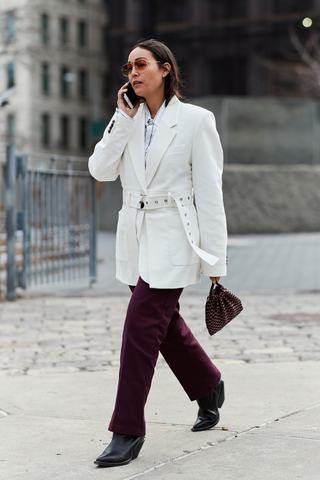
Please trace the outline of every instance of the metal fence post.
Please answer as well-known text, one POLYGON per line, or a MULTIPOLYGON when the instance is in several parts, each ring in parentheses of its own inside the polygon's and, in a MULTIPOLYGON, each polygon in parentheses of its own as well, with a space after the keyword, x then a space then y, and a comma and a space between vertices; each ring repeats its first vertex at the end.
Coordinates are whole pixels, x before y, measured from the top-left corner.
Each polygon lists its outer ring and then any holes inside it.
POLYGON ((23 253, 22 268, 17 270, 17 286, 26 289, 27 285, 27 269, 29 253, 28 248, 28 187, 27 164, 27 155, 17 156, 16 159, 17 174, 21 176, 21 191, 22 195, 21 202, 21 212, 18 212, 17 219, 17 230, 22 230, 23 234, 23 253))
POLYGON ((6 240, 7 252, 7 292, 6 296, 7 300, 15 300, 16 296, 15 289, 16 266, 15 265, 15 242, 16 220, 16 163, 15 146, 7 146, 7 153, 6 176, 6 228, 7 236, 6 240))
POLYGON ((90 178, 89 191, 90 195, 89 200, 89 222, 90 228, 89 232, 90 242, 90 255, 89 266, 90 274, 89 272, 90 278, 90 285, 96 281, 97 269, 97 264, 96 260, 97 254, 96 240, 97 236, 96 211, 95 185, 96 185, 94 178, 90 178))

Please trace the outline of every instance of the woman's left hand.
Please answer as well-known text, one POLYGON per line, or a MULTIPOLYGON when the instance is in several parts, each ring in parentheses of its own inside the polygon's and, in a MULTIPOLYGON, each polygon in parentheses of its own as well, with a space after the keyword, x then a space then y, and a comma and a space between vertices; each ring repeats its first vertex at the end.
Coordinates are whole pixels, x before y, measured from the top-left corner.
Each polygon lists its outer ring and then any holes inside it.
POLYGON ((220 281, 220 277, 209 277, 213 284, 214 284, 220 281))

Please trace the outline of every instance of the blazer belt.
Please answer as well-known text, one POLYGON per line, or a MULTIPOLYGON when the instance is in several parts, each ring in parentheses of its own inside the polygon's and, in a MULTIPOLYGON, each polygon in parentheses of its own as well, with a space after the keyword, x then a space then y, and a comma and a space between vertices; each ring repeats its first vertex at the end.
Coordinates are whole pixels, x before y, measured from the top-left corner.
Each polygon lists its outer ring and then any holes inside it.
POLYGON ((137 209, 148 210, 169 207, 177 207, 179 212, 186 235, 190 245, 199 257, 212 266, 218 262, 219 258, 203 250, 196 245, 190 226, 191 221, 190 216, 190 212, 186 205, 191 205, 193 202, 193 197, 192 193, 173 196, 170 191, 166 194, 150 195, 142 195, 135 192, 131 192, 127 190, 124 190, 123 195, 123 199, 125 204, 137 209))
POLYGON ((177 207, 180 203, 183 205, 189 205, 193 204, 193 197, 192 193, 187 193, 173 196, 170 191, 166 194, 146 195, 139 194, 136 192, 131 192, 127 190, 124 190, 123 195, 123 199, 125 204, 129 206, 137 209, 150 210, 168 207, 177 207))

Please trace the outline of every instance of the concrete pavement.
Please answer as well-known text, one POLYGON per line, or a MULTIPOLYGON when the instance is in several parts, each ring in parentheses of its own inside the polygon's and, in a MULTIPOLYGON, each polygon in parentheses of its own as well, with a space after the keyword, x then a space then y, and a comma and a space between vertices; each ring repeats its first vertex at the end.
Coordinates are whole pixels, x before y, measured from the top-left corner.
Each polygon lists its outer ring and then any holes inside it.
MULTIPOLYGON (((0 374, 12 376, 72 372, 107 370, 111 367, 118 367, 123 324, 129 296, 110 297, 91 298, 31 298, 1 304, 0 329, 1 342, 0 353, 0 374)), ((202 296, 184 294, 181 299, 181 313, 208 354, 213 360, 222 363, 251 363, 320 360, 320 295, 305 295, 259 296, 241 295, 245 311, 213 338, 208 335, 204 322, 204 300, 202 296)), ((158 363, 159 368, 166 365, 160 356, 158 363)))
POLYGON ((105 448, 112 436, 106 429, 112 408, 117 380, 117 372, 114 368, 104 372, 88 372, 11 377, 1 377, 1 407, 9 414, 1 419, 0 478, 14 480, 72 479, 77 480, 103 479, 128 480, 133 478, 150 479, 213 479, 284 480, 296 478, 315 480, 319 478, 320 457, 319 452, 320 440, 319 429, 320 411, 319 398, 320 388, 319 363, 307 362, 239 364, 221 366, 226 385, 227 399, 221 411, 221 420, 218 426, 207 432, 193 433, 190 428, 196 416, 196 405, 188 400, 168 369, 157 369, 146 410, 147 426, 147 439, 138 459, 123 468, 101 469, 94 466, 93 461, 105 448))
MULTIPOLYGON (((93 462, 109 442, 112 435, 107 430, 116 392, 122 327, 129 296, 127 288, 112 279, 112 253, 105 254, 99 264, 100 280, 91 291, 85 286, 29 291, 15 302, 0 302, 0 421, 1 431, 0 454, 0 480, 107 479, 176 479, 267 480, 318 479, 320 464, 320 290, 317 257, 320 234, 299 234, 295 236, 258 236, 232 237, 229 252, 230 263, 229 272, 233 290, 241 295, 245 310, 223 330, 213 337, 209 337, 204 326, 204 302, 208 285, 201 284, 194 289, 186 289, 181 299, 182 314, 209 355, 221 370, 226 386, 226 399, 218 426, 207 432, 193 433, 190 429, 196 417, 197 405, 190 402, 161 357, 158 362, 155 376, 146 409, 147 438, 138 459, 123 467, 108 469, 97 468, 93 462), (250 273, 249 283, 243 283, 250 273)), ((112 248, 113 236, 100 237, 99 254, 108 244, 112 248)))
POLYGON ((221 422, 209 432, 193 433, 190 429, 196 417, 197 405, 190 402, 163 360, 159 360, 146 411, 147 439, 138 459, 123 468, 97 469, 92 462, 108 443, 111 435, 107 430, 116 391, 122 324, 129 296, 87 298, 27 298, 1 304, 1 332, 0 421, 1 427, 0 480, 78 479, 82 480, 104 478, 120 479, 145 478, 175 479, 183 476, 187 479, 287 479, 297 478, 317 480, 319 474, 320 420, 320 371, 319 367, 320 335, 319 327, 320 311, 318 294, 303 295, 261 296, 243 295, 244 310, 239 317, 214 337, 208 337, 203 322, 203 297, 184 295, 181 301, 183 314, 208 353, 221 369, 226 385, 226 401, 221 411, 221 422))

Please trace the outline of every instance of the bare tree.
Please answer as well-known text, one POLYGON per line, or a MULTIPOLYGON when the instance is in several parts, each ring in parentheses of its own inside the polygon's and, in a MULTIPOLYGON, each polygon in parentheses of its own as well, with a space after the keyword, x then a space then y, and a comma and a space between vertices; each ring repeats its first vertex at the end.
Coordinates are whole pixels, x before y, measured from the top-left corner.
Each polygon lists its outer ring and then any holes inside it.
POLYGON ((302 69, 301 67, 298 73, 302 78, 300 79, 307 85, 310 92, 316 96, 320 95, 320 33, 317 29, 312 29, 305 43, 303 44, 298 35, 296 30, 293 26, 289 26, 289 35, 291 42, 295 49, 299 57, 302 69))
POLYGON ((306 40, 302 41, 294 26, 288 26, 288 35, 293 49, 283 48, 278 52, 281 58, 264 58, 256 55, 255 60, 259 65, 272 71, 277 81, 277 93, 280 95, 296 95, 310 97, 320 97, 320 34, 319 30, 312 28, 306 40))

